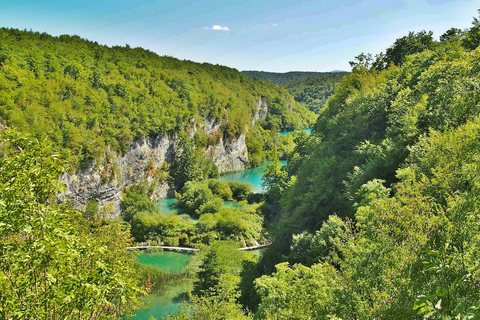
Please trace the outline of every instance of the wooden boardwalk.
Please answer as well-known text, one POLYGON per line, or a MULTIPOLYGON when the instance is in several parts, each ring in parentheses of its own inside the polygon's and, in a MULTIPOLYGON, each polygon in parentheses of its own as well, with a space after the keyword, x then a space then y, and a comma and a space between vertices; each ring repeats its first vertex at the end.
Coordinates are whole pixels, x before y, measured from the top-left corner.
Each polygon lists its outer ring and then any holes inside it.
POLYGON ((270 246, 272 243, 273 242, 269 242, 268 244, 259 245, 248 247, 239 248, 238 250, 243 251, 253 250, 262 248, 270 246))
POLYGON ((184 247, 179 247, 161 246, 134 246, 132 247, 127 247, 127 250, 145 250, 151 248, 160 248, 167 251, 197 251, 200 249, 184 247))
MULTIPOLYGON (((195 251, 200 251, 197 248, 181 247, 161 246, 131 246, 133 247, 128 247, 125 249, 130 250, 145 250, 151 248, 160 248, 167 251, 188 251, 190 252, 195 251)), ((238 250, 242 251, 253 250, 262 248, 270 246, 273 242, 269 242, 268 244, 259 245, 248 247, 239 248, 238 250)))

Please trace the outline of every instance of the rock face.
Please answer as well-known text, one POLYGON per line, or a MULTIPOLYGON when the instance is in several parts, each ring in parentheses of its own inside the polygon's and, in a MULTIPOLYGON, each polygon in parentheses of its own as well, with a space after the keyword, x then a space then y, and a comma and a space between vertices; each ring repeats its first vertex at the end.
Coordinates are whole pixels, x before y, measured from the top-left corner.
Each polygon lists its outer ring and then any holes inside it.
MULTIPOLYGON (((120 203, 123 189, 137 181, 146 180, 150 182, 159 181, 153 195, 153 200, 166 198, 174 194, 166 181, 162 180, 162 169, 165 163, 172 163, 177 152, 178 138, 175 133, 173 136, 164 135, 153 139, 144 138, 133 142, 127 152, 123 155, 119 155, 111 150, 106 151, 105 160, 85 169, 79 169, 73 173, 64 173, 60 179, 66 186, 66 191, 58 197, 63 201, 70 200, 77 209, 84 209, 88 201, 92 199, 96 200, 99 206, 100 213, 107 217, 120 216, 120 203)), ((212 158, 220 173, 244 170, 248 163, 248 154, 245 135, 243 134, 235 139, 226 141, 221 137, 215 145, 209 147, 206 151, 212 158)), ((205 118, 198 123, 192 118, 193 128, 188 133, 192 138, 196 130, 201 130, 210 135, 220 132, 221 124, 213 119, 205 118)), ((252 126, 257 120, 267 117, 268 107, 268 102, 262 97, 257 104, 257 109, 252 118, 252 126)))
MULTIPOLYGON (((66 190, 59 198, 64 201, 68 199, 79 209, 83 209, 91 198, 98 202, 100 211, 105 216, 119 216, 120 209, 121 194, 125 186, 130 185, 140 180, 145 180, 152 182, 159 179, 157 174, 164 165, 165 161, 172 163, 177 149, 178 137, 165 135, 154 139, 143 138, 132 143, 128 152, 121 156, 107 149, 104 163, 94 164, 88 169, 79 169, 73 173, 64 173, 60 179, 67 186, 66 190)), ((217 144, 208 148, 206 153, 210 154, 220 173, 231 171, 244 170, 248 162, 248 153, 244 135, 242 133, 236 140, 224 141, 222 137, 217 144)), ((158 183, 154 195, 154 199, 162 199, 171 196, 173 192, 165 181, 158 183)), ((219 125, 206 120, 201 129, 210 133, 218 130, 219 125)))
POLYGON ((209 148, 211 154, 213 150, 213 154, 212 158, 220 173, 231 171, 237 171, 244 170, 248 163, 248 155, 245 138, 245 135, 242 134, 235 140, 224 143, 223 139, 220 139, 219 143, 213 147, 209 148))
POLYGON ((256 121, 257 121, 260 119, 265 119, 267 115, 268 111, 268 104, 267 100, 262 97, 257 104, 257 110, 255 114, 253 115, 252 120, 252 125, 254 125, 256 121))

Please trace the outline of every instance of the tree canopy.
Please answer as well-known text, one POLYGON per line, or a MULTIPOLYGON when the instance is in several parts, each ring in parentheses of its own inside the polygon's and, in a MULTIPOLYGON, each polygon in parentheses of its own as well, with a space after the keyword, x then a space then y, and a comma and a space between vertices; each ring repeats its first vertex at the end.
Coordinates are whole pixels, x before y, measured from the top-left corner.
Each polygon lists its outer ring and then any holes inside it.
POLYGON ((109 47, 74 36, 64 35, 57 37, 42 33, 2 28, 0 34, 0 118, 4 124, 30 133, 38 139, 48 136, 66 156, 71 152, 74 165, 86 165, 103 155, 107 146, 119 153, 126 153, 132 141, 140 137, 150 137, 191 129, 208 121, 220 123, 220 129, 212 134, 212 142, 216 136, 232 139, 248 131, 261 99, 268 103, 272 111, 263 126, 280 130, 291 130, 309 127, 314 120, 314 115, 299 103, 282 87, 258 80, 252 79, 232 68, 196 63, 159 55, 141 48, 109 47))
POLYGON ((16 132, 5 129, 1 135, 3 156, 0 161, 0 318, 5 319, 51 319, 66 318, 89 319, 118 319, 133 312, 139 304, 139 296, 146 291, 140 287, 140 281, 134 268, 134 256, 125 250, 131 240, 128 232, 116 221, 98 221, 94 223, 87 223, 79 212, 72 210, 66 205, 57 205, 56 194, 62 189, 58 177, 63 170, 58 158, 49 146, 24 136, 16 132))

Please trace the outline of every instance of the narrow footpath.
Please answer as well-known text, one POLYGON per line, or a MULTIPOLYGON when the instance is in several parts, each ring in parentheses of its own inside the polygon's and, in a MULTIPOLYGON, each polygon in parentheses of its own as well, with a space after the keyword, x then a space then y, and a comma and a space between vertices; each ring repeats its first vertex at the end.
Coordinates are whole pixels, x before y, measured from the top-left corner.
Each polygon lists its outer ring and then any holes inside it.
MULTIPOLYGON (((130 250, 145 250, 151 248, 160 248, 167 251, 191 251, 189 252, 195 251, 200 251, 197 248, 181 247, 161 246, 131 246, 133 247, 128 247, 125 249, 130 250)), ((238 250, 242 251, 253 250, 262 248, 270 246, 273 242, 269 242, 269 243, 261 245, 259 245, 248 247, 238 248, 238 250)))

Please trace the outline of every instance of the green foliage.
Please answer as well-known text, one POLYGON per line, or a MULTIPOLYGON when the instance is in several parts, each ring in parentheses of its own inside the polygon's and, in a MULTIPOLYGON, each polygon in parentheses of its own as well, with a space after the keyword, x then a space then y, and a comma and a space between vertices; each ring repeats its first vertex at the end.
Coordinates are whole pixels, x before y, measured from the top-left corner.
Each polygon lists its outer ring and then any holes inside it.
POLYGON ((146 183, 139 183, 127 188, 122 203, 123 218, 131 224, 131 232, 137 242, 148 242, 175 246, 180 245, 208 244, 216 240, 233 239, 239 243, 251 245, 263 239, 263 220, 257 212, 259 204, 247 204, 246 201, 235 203, 236 208, 224 207, 224 202, 219 195, 223 195, 227 200, 244 200, 251 192, 252 188, 251 184, 224 182, 213 180, 187 182, 181 193, 177 193, 178 201, 176 205, 181 209, 183 214, 166 216, 160 212, 159 207, 147 197, 153 189, 146 183), (191 216, 200 217, 197 223, 191 220, 191 216), (234 189, 235 193, 231 191, 230 185, 234 189))
POLYGON ((174 215, 165 216, 159 212, 140 211, 134 216, 131 222, 131 229, 136 241, 140 241, 141 242, 149 240, 154 240, 158 243, 162 242, 166 245, 174 246, 183 245, 187 245, 186 240, 181 237, 182 234, 188 234, 193 232, 194 227, 192 222, 180 216, 174 215))
POLYGON ((292 265, 287 262, 277 264, 275 273, 254 280, 260 302, 255 318, 266 319, 480 319, 480 273, 478 253, 480 246, 480 187, 480 122, 478 118, 480 90, 478 83, 480 52, 475 43, 478 19, 474 19, 473 27, 463 32, 451 30, 438 42, 433 41, 431 32, 412 33, 400 39, 374 62, 370 55, 360 54, 353 72, 344 77, 320 115, 310 137, 297 136, 297 145, 289 155, 290 162, 285 171, 273 165, 267 175, 273 190, 288 177, 297 176, 295 184, 279 194, 282 206, 278 223, 274 225, 275 241, 263 257, 259 265, 263 272, 268 272, 273 264, 287 259, 292 265))
POLYGON ((256 258, 251 253, 237 250, 238 248, 238 244, 232 241, 219 241, 211 244, 206 250, 205 255, 200 266, 200 269, 197 275, 198 280, 194 284, 194 294, 201 296, 208 296, 212 294, 212 290, 219 284, 222 276, 228 275, 238 277, 234 280, 234 284, 239 281, 238 276, 242 269, 243 262, 248 260, 252 261, 256 258))
POLYGON ((84 218, 87 220, 94 220, 99 218, 98 213, 99 215, 99 211, 98 202, 96 199, 92 198, 93 199, 88 200, 86 206, 84 214, 84 218))
POLYGON ((420 31, 416 33, 414 32, 409 32, 409 34, 396 40, 392 46, 386 49, 384 62, 387 66, 391 63, 397 66, 399 66, 403 64, 405 60, 406 56, 422 52, 426 50, 430 50, 434 49, 433 32, 420 31))
POLYGON ((333 95, 335 89, 341 80, 347 73, 331 73, 322 77, 314 77, 287 83, 284 85, 288 92, 293 95, 296 101, 306 106, 311 111, 317 114, 319 114, 329 97, 333 95))
POLYGON ((335 77, 337 74, 344 75, 348 73, 342 71, 338 72, 303 72, 295 71, 283 73, 268 72, 260 71, 242 71, 242 73, 252 78, 257 78, 263 80, 269 81, 273 83, 281 85, 285 85, 286 88, 288 84, 295 82, 299 82, 310 79, 319 79, 335 77))
POLYGON ((179 152, 176 153, 176 157, 174 163, 171 168, 171 175, 174 179, 174 184, 178 190, 184 187, 185 183, 189 181, 201 180, 203 178, 203 174, 201 166, 199 166, 200 159, 200 155, 195 148, 193 141, 189 138, 187 133, 182 130, 179 134, 179 152))
POLYGON ((204 182, 198 182, 190 181, 185 184, 181 194, 177 194, 177 200, 178 198, 177 206, 183 210, 186 213, 193 216, 199 216, 205 213, 213 213, 218 211, 223 204, 223 202, 221 198, 214 195, 208 186, 208 183, 204 182))
POLYGON ((58 157, 51 152, 51 147, 8 130, 2 133, 3 156, 0 161, 0 245, 2 249, 0 257, 0 315, 2 319, 31 319, 38 318, 47 319, 68 318, 74 315, 79 319, 116 319, 132 312, 139 303, 138 295, 144 293, 139 284, 139 279, 134 268, 134 257, 124 249, 130 244, 129 230, 123 230, 117 221, 88 224, 79 213, 66 206, 57 204, 56 194, 62 189, 58 179, 59 175, 63 170, 58 161, 58 157))
POLYGON ((480 93, 479 88, 474 83, 479 71, 476 67, 479 55, 478 51, 466 52, 454 44, 446 43, 432 51, 428 50, 406 58, 401 67, 394 67, 380 72, 357 69, 345 77, 333 96, 322 111, 308 142, 300 143, 308 151, 302 151, 299 146, 290 158, 294 160, 289 166, 295 168, 289 173, 297 175, 297 182, 284 197, 287 211, 294 212, 291 219, 303 222, 302 230, 307 226, 317 226, 332 213, 342 217, 353 217, 354 213, 353 206, 358 188, 370 180, 377 179, 384 180, 387 188, 396 180, 395 171, 409 154, 408 146, 415 144, 420 136, 429 132, 431 128, 442 131, 459 126, 474 118, 479 112, 476 100, 480 93), (301 157, 305 152, 311 155, 301 157))
POLYGON ((292 266, 285 262, 276 266, 277 270, 270 276, 263 276, 257 279, 255 283, 261 302, 258 311, 255 315, 255 319, 326 319, 332 317, 340 307, 340 302, 335 298, 343 288, 342 280, 335 269, 327 264, 317 264, 309 268, 299 264, 292 266))
POLYGON ((212 192, 212 193, 220 197, 225 201, 229 201, 233 200, 233 192, 230 187, 230 183, 224 182, 217 180, 208 180, 207 185, 208 183, 208 187, 212 192))
POLYGON ((238 201, 242 201, 247 199, 249 195, 253 193, 253 188, 252 184, 243 182, 239 182, 231 181, 232 182, 228 182, 229 187, 232 192, 232 198, 238 201))
POLYGON ((477 252, 480 238, 478 200, 478 181, 480 122, 476 120, 446 132, 431 131, 429 135, 424 135, 413 148, 405 167, 396 171, 399 182, 393 185, 395 192, 392 197, 377 179, 361 187, 358 194, 359 200, 355 216, 356 222, 355 229, 336 217, 331 217, 314 236, 305 232, 294 237, 291 252, 287 258, 312 266, 308 268, 301 265, 289 266, 286 262, 277 266, 277 272, 268 277, 264 276, 255 281, 261 301, 256 318, 323 318, 329 316, 345 319, 369 319, 380 318, 403 319, 474 319, 479 317, 479 268, 477 252), (306 310, 303 314, 296 314, 298 309, 306 310), (312 308, 317 302, 322 304, 312 308))
POLYGON ((262 81, 251 79, 234 69, 179 60, 171 57, 161 57, 152 52, 140 48, 120 47, 108 47, 73 36, 53 37, 45 33, 31 32, 2 28, 0 35, 0 118, 4 124, 30 133, 37 138, 49 137, 55 144, 58 152, 69 157, 75 167, 87 167, 95 160, 101 160, 107 146, 118 153, 125 153, 134 139, 174 133, 201 123, 205 119, 220 122, 221 129, 208 135, 199 133, 196 139, 199 149, 215 142, 221 138, 232 139, 246 132, 257 109, 257 105, 262 98, 275 104, 274 109, 279 112, 271 121, 267 120, 266 125, 275 126, 280 118, 279 129, 302 128, 310 126, 314 119, 311 113, 293 99, 284 88, 262 81))
POLYGON ((288 189, 295 183, 296 177, 294 176, 289 176, 287 170, 282 166, 280 162, 277 157, 277 159, 273 159, 273 163, 266 166, 264 173, 262 177, 262 187, 268 190, 267 192, 269 201, 273 203, 279 203, 282 192, 288 189))
POLYGON ((224 275, 220 275, 218 284, 210 291, 209 295, 200 297, 196 296, 190 296, 190 303, 184 301, 176 315, 171 314, 166 317, 166 320, 186 320, 190 319, 195 320, 220 320, 224 319, 241 320, 245 320, 252 319, 251 315, 243 311, 241 306, 236 301, 239 295, 236 285, 237 278, 229 274, 224 275))
POLYGON ((255 125, 252 130, 247 133, 246 138, 246 143, 248 151, 249 163, 251 167, 257 167, 266 161, 267 154, 267 150, 270 150, 273 146, 273 141, 272 136, 270 130, 264 130, 260 125, 255 125))
MULTIPOLYGON (((472 27, 466 31, 460 39, 462 46, 469 50, 475 50, 480 44, 480 22, 479 18, 474 17, 473 19, 474 19, 472 23, 472 27)), ((480 15, 480 10, 478 12, 480 15)))
POLYGON ((241 210, 229 207, 224 207, 214 214, 214 217, 216 221, 215 229, 221 235, 221 239, 233 239, 237 241, 242 241, 247 242, 248 245, 253 245, 256 240, 260 240, 263 229, 262 226, 263 220, 255 211, 249 212, 243 208, 241 210))
POLYGON ((329 262, 331 265, 338 266, 338 260, 341 256, 340 249, 345 242, 351 237, 351 227, 344 221, 336 216, 330 216, 329 218, 315 234, 312 234, 306 231, 293 236, 292 243, 289 254, 285 260, 291 263, 300 263, 305 266, 311 266, 316 263, 321 262, 329 262))
POLYGON ((160 213, 160 209, 148 198, 151 193, 151 186, 144 182, 139 182, 130 186, 124 190, 125 193, 122 199, 121 205, 122 211, 122 217, 125 221, 130 222, 137 213, 142 212, 149 212, 155 214, 160 213))

